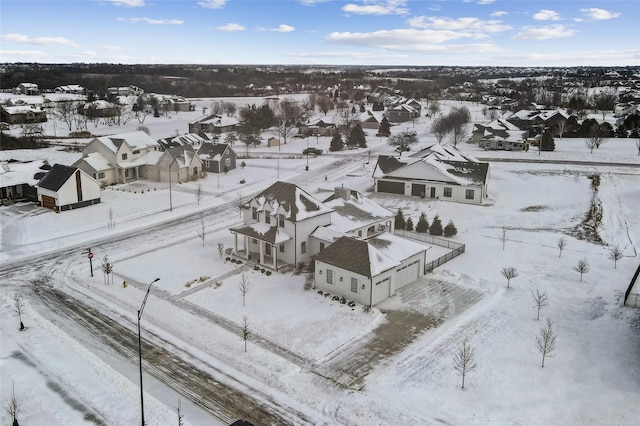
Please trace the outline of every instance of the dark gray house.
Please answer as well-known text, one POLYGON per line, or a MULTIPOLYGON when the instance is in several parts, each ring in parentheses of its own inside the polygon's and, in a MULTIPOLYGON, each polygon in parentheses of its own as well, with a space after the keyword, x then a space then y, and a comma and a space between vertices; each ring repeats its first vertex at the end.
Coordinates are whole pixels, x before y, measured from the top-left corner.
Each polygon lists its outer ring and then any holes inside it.
POLYGON ((203 164, 203 171, 215 173, 225 173, 236 168, 236 163, 237 155, 232 149, 229 144, 219 143, 208 143, 204 142, 200 147, 197 152, 203 164))

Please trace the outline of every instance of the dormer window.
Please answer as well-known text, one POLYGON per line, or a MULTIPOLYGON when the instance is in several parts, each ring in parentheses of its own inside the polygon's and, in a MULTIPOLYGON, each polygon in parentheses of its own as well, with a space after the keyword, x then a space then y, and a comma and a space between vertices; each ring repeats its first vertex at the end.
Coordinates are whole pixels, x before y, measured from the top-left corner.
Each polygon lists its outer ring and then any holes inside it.
POLYGON ((285 222, 284 215, 280 214, 278 216, 278 226, 283 228, 285 226, 285 222))
POLYGON ((252 210, 252 219, 254 220, 258 220, 258 213, 257 208, 253 207, 252 210))
POLYGON ((124 160, 122 161, 127 160, 128 156, 128 154, 127 153, 123 153, 122 156, 122 160, 124 160))
POLYGON ((267 212, 265 212, 265 222, 266 224, 270 224, 270 214, 267 212))

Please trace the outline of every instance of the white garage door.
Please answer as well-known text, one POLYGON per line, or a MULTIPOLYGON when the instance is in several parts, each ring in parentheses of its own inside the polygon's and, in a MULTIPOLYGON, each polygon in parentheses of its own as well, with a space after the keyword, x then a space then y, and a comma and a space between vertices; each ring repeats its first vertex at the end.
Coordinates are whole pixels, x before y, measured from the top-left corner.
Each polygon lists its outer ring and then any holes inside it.
POLYGON ((409 264, 404 265, 396 270, 396 288, 400 288, 409 283, 414 281, 418 277, 420 260, 416 260, 409 264))

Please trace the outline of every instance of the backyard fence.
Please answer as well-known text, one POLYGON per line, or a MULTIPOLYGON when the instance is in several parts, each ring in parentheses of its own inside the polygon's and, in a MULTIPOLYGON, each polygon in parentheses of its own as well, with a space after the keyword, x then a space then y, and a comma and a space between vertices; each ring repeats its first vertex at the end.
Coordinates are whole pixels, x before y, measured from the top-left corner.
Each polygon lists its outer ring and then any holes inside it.
POLYGON ((401 236, 430 244, 453 249, 450 252, 432 261, 425 264, 424 273, 431 272, 437 267, 451 260, 465 252, 465 245, 461 243, 456 242, 443 238, 435 237, 428 234, 420 233, 413 231, 399 230, 401 231, 396 230, 394 234, 401 236))

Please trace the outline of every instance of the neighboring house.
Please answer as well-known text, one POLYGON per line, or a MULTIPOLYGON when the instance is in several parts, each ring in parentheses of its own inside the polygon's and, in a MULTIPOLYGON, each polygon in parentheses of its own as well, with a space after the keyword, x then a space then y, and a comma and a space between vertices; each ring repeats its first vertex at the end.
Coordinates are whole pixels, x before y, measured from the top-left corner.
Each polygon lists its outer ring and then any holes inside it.
POLYGON ((33 201, 37 200, 37 193, 35 186, 38 182, 52 167, 44 160, 37 160, 26 162, 14 161, 2 162, 0 165, 0 204, 5 205, 5 199, 13 201, 25 199, 33 201))
POLYGON ((294 184, 278 181, 266 189, 242 206, 243 225, 231 228, 231 232, 234 236, 234 252, 236 256, 251 260, 259 264, 275 269, 286 264, 295 266, 309 262, 312 254, 310 250, 310 235, 316 228, 330 225, 332 210, 305 191, 294 184))
POLYGON ((24 105, 20 106, 4 106, 0 107, 0 120, 12 124, 18 124, 35 123, 46 122, 47 120, 46 112, 42 108, 30 105, 24 105))
POLYGON ((223 116, 216 114, 204 116, 188 124, 190 133, 201 133, 201 132, 218 134, 233 131, 239 124, 238 120, 232 117, 223 116))
POLYGON ((379 156, 373 175, 375 192, 387 193, 476 204, 482 204, 487 196, 487 182, 489 175, 489 163, 439 159, 436 155, 432 154, 420 159, 416 159, 411 157, 403 159, 390 156, 379 156))
POLYGON ((158 141, 160 151, 164 151, 168 149, 168 148, 184 146, 190 146, 197 150, 204 143, 209 140, 200 135, 195 133, 188 133, 181 135, 160 139, 158 141))
POLYGON ((196 107, 189 101, 185 98, 181 96, 175 96, 157 95, 160 99, 161 108, 165 111, 170 112, 184 112, 193 111, 196 107))
POLYGON ((407 104, 401 104, 399 105, 387 110, 387 114, 389 122, 397 123, 409 121, 416 118, 420 117, 420 112, 407 104))
POLYGON ((79 110, 78 112, 86 116, 91 118, 104 117, 112 117, 120 115, 120 107, 116 104, 103 100, 96 100, 94 101, 85 103, 79 110))
POLYGON ((206 142, 201 145, 197 152, 197 153, 203 164, 203 171, 215 173, 225 173, 236 168, 236 164, 237 156, 234 150, 230 146, 229 144, 221 143, 212 143, 206 142))
POLYGON ((83 86, 76 84, 73 84, 69 85, 64 85, 56 87, 54 90, 55 93, 78 94, 84 94, 85 90, 83 86))
POLYGON ((202 162, 190 145, 170 148, 163 152, 157 151, 148 153, 145 157, 146 163, 140 170, 140 177, 149 180, 164 182, 186 182, 192 180, 196 180, 202 177, 202 162))
POLYGON ((398 289, 424 275, 424 265, 428 246, 388 233, 384 233, 364 241, 353 237, 342 237, 313 257, 315 287, 334 295, 341 296, 365 305, 372 306, 394 295, 398 289))
POLYGON ((88 206, 100 202, 100 183, 82 170, 73 167, 57 164, 56 163, 36 185, 37 191, 37 201, 43 207, 52 209, 57 212, 88 206))
POLYGON ((110 95, 121 96, 138 96, 144 94, 144 90, 136 86, 127 86, 123 87, 109 87, 106 92, 110 95))
POLYGON ((328 228, 342 233, 355 235, 360 238, 368 238, 384 232, 394 233, 395 213, 381 206, 357 191, 342 187, 338 187, 334 189, 334 193, 323 201, 323 204, 333 210, 331 224, 328 228))
POLYGON ((39 94, 39 88, 37 84, 33 83, 20 83, 17 87, 13 89, 13 92, 17 94, 30 95, 35 95, 39 94))
POLYGON ((360 114, 353 124, 360 124, 363 129, 379 129, 381 121, 385 115, 385 113, 381 111, 376 111, 366 110, 365 112, 360 114))
POLYGON ((472 134, 472 142, 476 143, 485 150, 505 150, 509 151, 522 150, 526 149, 529 132, 520 130, 514 125, 505 120, 498 118, 485 125, 478 123, 474 125, 474 130, 472 134))
POLYGON ((147 164, 145 157, 148 153, 156 151, 158 147, 157 142, 143 131, 93 138, 82 150, 83 157, 72 165, 81 169, 98 180, 104 185, 130 182, 140 178, 140 168, 147 164))
POLYGON ((305 123, 299 126, 299 134, 305 135, 309 134, 315 136, 333 136, 336 130, 336 124, 330 120, 333 118, 326 117, 320 118, 316 117, 309 120, 305 123))

